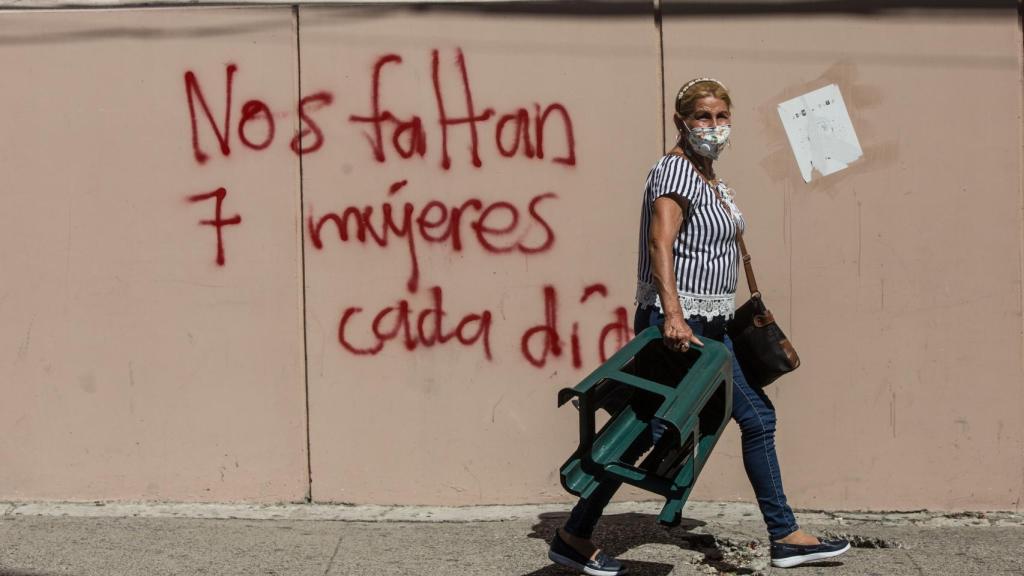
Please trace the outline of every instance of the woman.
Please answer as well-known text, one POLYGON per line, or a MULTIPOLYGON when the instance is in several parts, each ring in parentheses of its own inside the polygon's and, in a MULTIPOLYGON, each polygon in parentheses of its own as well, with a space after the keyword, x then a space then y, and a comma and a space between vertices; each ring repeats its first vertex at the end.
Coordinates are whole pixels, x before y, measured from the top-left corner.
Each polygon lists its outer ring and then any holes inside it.
MULTIPOLYGON (((725 86, 712 78, 698 78, 685 84, 677 94, 674 119, 679 135, 676 146, 653 167, 646 181, 640 231, 640 250, 635 328, 637 333, 651 325, 661 324, 666 347, 681 351, 701 345, 701 336, 722 341, 733 351, 725 329, 734 312, 739 258, 736 237, 746 226, 731 189, 715 175, 714 162, 729 139, 731 127, 731 99, 725 86)), ((773 405, 763 391, 749 386, 734 358, 733 363, 733 417, 741 428, 744 466, 770 535, 772 566, 787 567, 840 555, 850 549, 847 541, 821 541, 799 529, 783 490, 774 442, 776 416, 773 405)), ((625 572, 621 562, 602 553, 590 540, 595 525, 620 483, 606 480, 589 498, 579 500, 565 525, 557 531, 548 554, 553 561, 595 576, 616 576, 625 572)), ((650 438, 627 457, 634 461, 657 441, 663 430, 652 424, 650 438)))

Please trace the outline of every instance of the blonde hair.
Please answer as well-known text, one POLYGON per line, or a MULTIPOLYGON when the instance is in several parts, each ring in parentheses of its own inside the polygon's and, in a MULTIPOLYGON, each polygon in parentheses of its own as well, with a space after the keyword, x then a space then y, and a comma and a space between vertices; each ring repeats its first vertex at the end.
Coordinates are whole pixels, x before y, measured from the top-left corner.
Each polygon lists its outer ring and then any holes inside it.
POLYGON ((713 97, 723 100, 731 111, 732 102, 727 88, 718 80, 707 77, 700 77, 689 81, 680 88, 675 101, 675 114, 681 118, 685 118, 694 112, 697 101, 707 97, 713 97))

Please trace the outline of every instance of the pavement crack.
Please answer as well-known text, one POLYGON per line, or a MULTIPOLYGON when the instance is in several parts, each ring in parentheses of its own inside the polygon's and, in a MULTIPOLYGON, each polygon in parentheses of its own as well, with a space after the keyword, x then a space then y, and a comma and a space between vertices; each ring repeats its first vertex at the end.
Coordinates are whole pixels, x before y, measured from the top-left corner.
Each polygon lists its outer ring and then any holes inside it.
POLYGON ((866 536, 841 532, 836 532, 829 530, 825 530, 823 534, 826 538, 847 540, 853 548, 884 549, 900 549, 905 548, 903 544, 897 540, 866 536))
POLYGON ((905 555, 917 571, 920 576, 926 576, 926 573, 920 565, 912 555, 907 550, 903 550, 905 555))
POLYGON ((339 536, 335 547, 331 557, 324 571, 323 576, 327 576, 332 568, 339 551, 344 536, 339 536))
POLYGON ((757 573, 767 567, 764 548, 760 546, 757 539, 741 533, 737 533, 730 535, 716 535, 700 533, 690 533, 681 535, 688 548, 703 554, 703 558, 696 560, 694 564, 702 564, 709 567, 719 574, 731 574, 744 575, 757 573))

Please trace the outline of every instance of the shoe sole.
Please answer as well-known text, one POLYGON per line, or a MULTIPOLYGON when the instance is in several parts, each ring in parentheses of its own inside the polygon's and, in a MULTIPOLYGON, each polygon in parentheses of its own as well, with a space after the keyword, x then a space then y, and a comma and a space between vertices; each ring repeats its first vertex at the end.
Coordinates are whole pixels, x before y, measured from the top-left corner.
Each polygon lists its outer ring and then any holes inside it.
POLYGON ((621 570, 617 571, 607 570, 601 570, 588 567, 560 554, 549 550, 548 555, 549 559, 558 564, 574 569, 590 576, 620 576, 627 573, 625 567, 621 570))
POLYGON ((822 552, 805 555, 788 557, 779 559, 771 559, 772 566, 782 568, 788 568, 797 566, 804 563, 818 561, 838 556, 848 551, 851 547, 848 543, 843 549, 829 552, 822 552))

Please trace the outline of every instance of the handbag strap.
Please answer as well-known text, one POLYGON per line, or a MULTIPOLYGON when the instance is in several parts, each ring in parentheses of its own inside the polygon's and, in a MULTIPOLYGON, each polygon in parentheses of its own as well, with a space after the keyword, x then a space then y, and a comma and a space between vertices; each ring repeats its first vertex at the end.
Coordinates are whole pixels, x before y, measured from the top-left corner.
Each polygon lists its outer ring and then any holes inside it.
MULTIPOLYGON (((751 262, 751 257, 748 252, 743 237, 743 232, 737 229, 737 241, 740 250, 749 289, 752 297, 760 298, 761 294, 758 288, 751 262)), ((712 186, 714 194, 716 198, 724 208, 727 214, 732 215, 732 211, 722 197, 719 187, 721 184, 719 181, 718 185, 712 186)))
POLYGON ((743 238, 743 234, 741 231, 737 231, 737 242, 738 242, 750 292, 752 297, 760 297, 760 292, 757 285, 751 262, 751 258, 746 248, 743 238))

